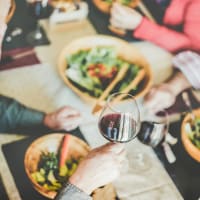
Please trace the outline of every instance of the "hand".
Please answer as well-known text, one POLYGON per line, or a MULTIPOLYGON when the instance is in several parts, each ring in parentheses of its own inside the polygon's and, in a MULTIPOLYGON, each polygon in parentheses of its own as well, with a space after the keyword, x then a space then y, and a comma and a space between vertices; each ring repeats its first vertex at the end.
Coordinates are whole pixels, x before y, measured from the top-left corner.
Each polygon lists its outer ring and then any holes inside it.
POLYGON ((44 118, 44 125, 52 129, 57 130, 64 130, 69 131, 74 129, 79 125, 81 121, 81 117, 79 111, 71 107, 67 106, 65 106, 54 112, 46 115, 44 118))
POLYGON ((7 15, 8 15, 11 4, 11 1, 9 0, 0 0, 0 21, 1 21, 5 22, 6 20, 7 15))
POLYGON ((141 22, 143 17, 142 16, 142 15, 133 9, 129 7, 124 6, 118 3, 114 3, 111 9, 111 13, 110 24, 115 27, 129 30, 133 30, 137 28, 141 22))
POLYGON ((173 92, 168 84, 162 84, 152 88, 148 94, 146 95, 144 103, 145 107, 151 112, 153 113, 157 113, 159 111, 167 108, 171 106, 175 103, 176 98, 176 94, 173 92))
POLYGON ((115 143, 109 143, 101 147, 95 149, 90 152, 87 156, 79 165, 77 169, 74 174, 70 177, 69 181, 72 185, 73 184, 89 195, 94 190, 111 182, 117 178, 120 173, 120 169, 126 158, 125 155, 124 145, 123 144, 115 143))

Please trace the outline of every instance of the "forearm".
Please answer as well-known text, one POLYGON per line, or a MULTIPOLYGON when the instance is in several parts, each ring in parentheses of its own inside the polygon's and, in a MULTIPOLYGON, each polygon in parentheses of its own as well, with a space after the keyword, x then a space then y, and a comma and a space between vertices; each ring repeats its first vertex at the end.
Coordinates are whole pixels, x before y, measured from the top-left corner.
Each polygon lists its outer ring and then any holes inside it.
POLYGON ((145 18, 144 17, 141 23, 133 33, 134 37, 152 42, 166 49, 171 52, 175 52, 182 49, 190 49, 191 47, 191 43, 190 38, 186 36, 186 35, 170 29, 164 26, 159 25, 153 22, 152 22, 145 18))
POLYGON ((7 97, 1 96, 0 97, 0 131, 2 131, 4 132, 12 130, 16 128, 22 128, 39 126, 43 125, 44 113, 26 107, 13 99, 7 97))
POLYGON ((73 185, 69 183, 67 183, 58 194, 55 199, 56 200, 77 200, 75 199, 80 200, 92 200, 92 198, 88 195, 82 191, 74 185, 73 185))

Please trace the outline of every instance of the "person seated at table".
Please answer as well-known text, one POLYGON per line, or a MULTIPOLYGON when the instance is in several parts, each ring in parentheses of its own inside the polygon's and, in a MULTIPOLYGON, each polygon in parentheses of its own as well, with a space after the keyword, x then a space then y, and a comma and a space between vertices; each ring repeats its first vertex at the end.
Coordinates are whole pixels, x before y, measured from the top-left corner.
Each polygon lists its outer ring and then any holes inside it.
POLYGON ((163 23, 160 25, 144 17, 137 11, 131 8, 121 5, 118 3, 114 3, 111 9, 111 13, 110 22, 112 26, 120 28, 127 30, 133 30, 133 37, 144 40, 150 41, 171 52, 179 52, 183 50, 192 50, 200 53, 200 11, 200 0, 152 0, 156 2, 154 3, 160 4, 164 2, 168 4, 164 12, 163 23), (173 29, 178 26, 182 27, 180 32, 173 29))
MULTIPOLYGON (((183 91, 187 89, 192 87, 197 90, 199 90, 200 88, 200 56, 196 53, 189 51, 185 51, 176 55, 173 59, 173 66, 177 69, 178 69, 176 73, 167 81, 163 83, 152 88, 146 96, 145 99, 145 105, 148 109, 154 113, 156 113, 160 110, 162 110, 168 108, 174 104, 177 96, 179 94, 183 91)), ((198 99, 199 101, 200 103, 200 99, 198 99)))
POLYGON ((83 161, 79 165, 77 169, 73 175, 69 178, 69 182, 64 186, 55 199, 56 200, 92 200, 92 197, 89 196, 94 190, 111 182, 115 180, 120 174, 120 170, 123 166, 126 161, 124 145, 119 143, 108 143, 91 151, 83 161))
MULTIPOLYGON (((13 99, 0 95, 0 132, 7 132, 15 130, 17 128, 27 128, 39 126, 44 125, 50 129, 57 130, 64 130, 68 131, 76 128, 81 120, 80 113, 75 109, 71 107, 67 106, 61 108, 54 112, 48 114, 26 107, 20 103, 13 99)), ((5 22, 9 11, 10 5, 10 0, 4 1, 0 0, 0 56, 1 54, 1 46, 4 34, 7 26, 5 22)))
MULTIPOLYGON (((111 182, 118 177, 123 161, 125 161, 125 152, 123 144, 109 143, 105 145, 95 149, 90 152, 84 160, 82 160, 74 174, 70 177, 69 181, 63 188, 59 194, 57 195, 56 200, 62 200, 66 199, 71 200, 89 200, 93 199, 89 196, 92 192, 94 190, 111 182)), ((78 111, 70 107, 64 107, 55 112, 48 114, 43 113, 26 107, 21 104, 13 99, 4 96, 0 96, 0 131, 4 131, 7 129, 14 128, 18 126, 36 126, 41 123, 53 129, 74 129, 78 124, 80 120, 80 115, 78 111)), ((9 0, 4 1, 0 0, 0 44, 4 34, 5 28, 4 21, 9 9, 9 0)))

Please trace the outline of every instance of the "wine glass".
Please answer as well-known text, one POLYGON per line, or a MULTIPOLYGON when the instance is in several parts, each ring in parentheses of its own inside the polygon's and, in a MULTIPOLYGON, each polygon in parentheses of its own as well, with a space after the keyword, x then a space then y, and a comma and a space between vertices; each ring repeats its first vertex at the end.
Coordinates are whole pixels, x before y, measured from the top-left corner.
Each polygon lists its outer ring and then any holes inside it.
POLYGON ((169 119, 168 114, 166 110, 161 110, 156 115, 150 114, 145 115, 144 120, 142 120, 140 129, 138 133, 137 137, 142 143, 150 146, 154 148, 160 145, 164 146, 163 147, 164 152, 168 161, 171 163, 175 162, 176 159, 169 145, 166 140, 166 136, 168 135, 169 123, 169 119))
POLYGON ((145 115, 144 119, 141 123, 140 131, 139 132, 137 137, 141 142, 150 146, 154 148, 164 141, 165 137, 168 132, 169 123, 167 111, 163 110, 156 115, 151 114, 145 115))
POLYGON ((101 134, 108 140, 112 142, 118 142, 123 143, 128 142, 135 138, 139 130, 140 124, 140 114, 139 109, 137 103, 135 99, 131 94, 121 93, 114 93, 109 96, 105 105, 102 110, 101 114, 100 114, 98 126, 101 134), (123 99, 122 101, 118 101, 117 99, 123 99))
MULTIPOLYGON (((140 114, 139 109, 137 103, 135 99, 131 94, 125 93, 114 93, 109 96, 105 105, 103 108, 99 117, 99 121, 98 125, 100 132, 105 138, 111 142, 115 142, 126 143, 134 139, 136 136, 140 128, 140 114)), ((132 169, 132 163, 129 162, 129 154, 127 154, 128 159, 127 162, 124 162, 123 169, 121 172, 127 172, 131 167, 132 169)), ((133 163, 134 167, 135 163, 133 163)))
POLYGON ((47 18, 51 13, 53 10, 52 6, 49 4, 49 0, 26 0, 27 2, 29 12, 33 18, 34 17, 36 20, 36 29, 28 34, 27 36, 27 40, 29 44, 33 45, 32 46, 40 44, 44 37, 43 32, 42 34, 41 28, 38 22, 39 19, 47 18))

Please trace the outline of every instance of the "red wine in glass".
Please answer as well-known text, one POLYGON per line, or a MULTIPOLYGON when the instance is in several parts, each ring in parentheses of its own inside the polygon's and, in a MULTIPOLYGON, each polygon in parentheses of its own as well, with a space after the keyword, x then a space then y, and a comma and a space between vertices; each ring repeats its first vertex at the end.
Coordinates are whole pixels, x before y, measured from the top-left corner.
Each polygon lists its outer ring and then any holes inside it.
POLYGON ((101 113, 99 118, 98 125, 100 132, 106 139, 112 142, 122 142, 120 143, 128 142, 135 138, 137 134, 140 124, 140 116, 139 109, 137 103, 135 99, 131 94, 123 93, 114 93, 109 96, 105 105, 101 113), (116 100, 120 98, 121 100, 116 100))
POLYGON ((99 129, 102 135, 107 139, 112 142, 127 142, 131 140, 137 135, 136 126, 136 122, 133 117, 133 116, 128 113, 116 113, 114 114, 109 114, 105 115, 100 119, 99 124, 99 129))
POLYGON ((155 147, 164 142, 165 138, 165 134, 166 135, 168 130, 167 129, 167 124, 161 124, 156 122, 150 121, 143 121, 142 123, 141 121, 141 126, 139 131, 137 137, 141 142, 150 146, 155 147))

